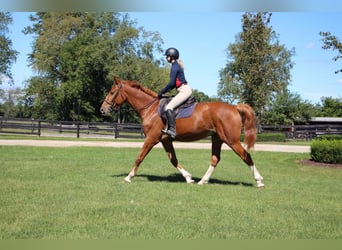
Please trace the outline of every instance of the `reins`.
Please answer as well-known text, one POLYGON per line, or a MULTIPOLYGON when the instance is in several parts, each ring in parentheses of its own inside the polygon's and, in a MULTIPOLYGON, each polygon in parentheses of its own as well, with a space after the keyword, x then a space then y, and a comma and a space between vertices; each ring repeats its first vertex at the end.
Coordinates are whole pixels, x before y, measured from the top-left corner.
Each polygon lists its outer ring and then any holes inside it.
POLYGON ((158 100, 158 98, 154 98, 153 100, 141 108, 140 108, 136 111, 139 113, 145 109, 150 108, 148 107, 152 106, 152 104, 158 100))

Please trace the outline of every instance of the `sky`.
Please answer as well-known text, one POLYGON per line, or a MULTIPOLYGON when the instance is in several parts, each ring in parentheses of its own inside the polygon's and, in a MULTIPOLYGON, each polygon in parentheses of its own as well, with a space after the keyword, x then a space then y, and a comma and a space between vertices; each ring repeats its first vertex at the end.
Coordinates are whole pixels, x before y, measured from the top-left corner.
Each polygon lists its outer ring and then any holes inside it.
MULTIPOLYGON (((180 52, 180 57, 185 65, 185 76, 191 87, 200 91, 211 97, 217 95, 217 88, 219 80, 219 71, 224 68, 228 60, 227 51, 229 44, 236 42, 236 35, 242 31, 241 24, 241 19, 244 12, 232 12, 206 11, 192 12, 182 11, 180 12, 128 12, 130 19, 136 20, 138 27, 142 26, 145 30, 159 32, 164 42, 163 48, 176 47, 180 52)), ((342 12, 310 12, 272 12, 271 25, 273 30, 277 33, 279 42, 289 49, 295 48, 296 54, 291 58, 295 65, 291 71, 292 78, 289 87, 291 92, 299 94, 302 99, 315 103, 320 103, 322 97, 342 98, 342 73, 334 74, 338 69, 342 68, 342 60, 334 61, 332 57, 339 55, 337 51, 321 49, 323 44, 319 31, 329 31, 342 42, 342 12)), ((9 35, 13 44, 12 48, 20 53, 16 62, 12 67, 15 87, 24 87, 24 82, 35 74, 28 65, 27 56, 32 50, 33 37, 22 34, 23 28, 31 24, 28 18, 30 12, 12 12, 13 24, 9 26, 10 31, 9 35)))

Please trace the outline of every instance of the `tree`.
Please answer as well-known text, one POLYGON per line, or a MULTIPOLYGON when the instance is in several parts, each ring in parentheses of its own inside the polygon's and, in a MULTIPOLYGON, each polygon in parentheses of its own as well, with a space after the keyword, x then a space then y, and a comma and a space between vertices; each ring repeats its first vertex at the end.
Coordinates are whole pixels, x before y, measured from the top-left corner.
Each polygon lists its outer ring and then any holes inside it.
POLYGON ((9 31, 8 26, 8 25, 12 23, 12 18, 9 12, 0 12, 0 84, 2 84, 5 80, 3 79, 8 79, 9 83, 13 83, 13 79, 11 71, 11 65, 15 62, 17 58, 18 52, 12 49, 11 50, 12 45, 12 41, 6 36, 9 31))
POLYGON ((222 101, 229 103, 235 104, 236 103, 242 99, 242 90, 240 82, 238 77, 230 74, 229 70, 229 66, 227 65, 224 69, 220 70, 219 75, 220 73, 220 81, 218 84, 218 90, 217 92, 219 97, 221 97, 222 101))
POLYGON ((200 91, 196 90, 198 89, 193 89, 192 95, 193 95, 198 102, 206 102, 215 100, 215 99, 210 97, 204 93, 200 91))
POLYGON ((301 124, 305 123, 317 112, 317 108, 308 101, 303 101, 298 93, 292 93, 286 89, 277 94, 275 99, 270 107, 266 109, 264 114, 263 121, 263 125, 286 125, 301 124))
POLYGON ((101 104, 113 81, 113 75, 124 79, 137 80, 148 87, 152 86, 162 74, 161 61, 152 56, 161 52, 162 40, 157 32, 148 32, 141 28, 137 28, 135 22, 130 20, 128 15, 123 15, 116 13, 89 13, 39 12, 29 18, 34 24, 25 29, 25 34, 35 34, 36 38, 33 44, 33 51, 30 55, 31 66, 39 73, 28 81, 27 95, 32 101, 31 109, 33 117, 44 119, 48 117, 52 119, 73 120, 97 120, 102 119, 99 110, 101 104))
POLYGON ((18 88, 10 88, 12 89, 0 90, 0 114, 1 116, 10 117, 16 117, 20 115, 21 109, 21 101, 23 94, 23 93, 22 89, 18 88))
MULTIPOLYGON (((339 54, 333 58, 334 61, 338 61, 337 60, 342 58, 342 44, 336 36, 333 35, 332 36, 330 32, 322 32, 318 33, 324 38, 322 38, 323 44, 322 48, 325 49, 330 49, 337 50, 339 54)), ((337 73, 335 74, 342 72, 342 68, 334 72, 337 73)))
POLYGON ((321 100, 322 102, 322 106, 320 116, 327 117, 342 117, 342 98, 323 97, 321 100))
POLYGON ((278 93, 285 90, 290 82, 291 78, 290 71, 293 66, 291 58, 295 51, 286 49, 284 45, 279 44, 276 33, 272 29, 270 25, 271 13, 259 13, 245 13, 242 18, 242 32, 237 35, 236 43, 228 45, 228 56, 229 60, 225 67, 220 72, 220 81, 218 85, 218 96, 227 101, 236 102, 244 102, 250 104, 254 109, 261 122, 262 120, 262 114, 265 109, 278 93))

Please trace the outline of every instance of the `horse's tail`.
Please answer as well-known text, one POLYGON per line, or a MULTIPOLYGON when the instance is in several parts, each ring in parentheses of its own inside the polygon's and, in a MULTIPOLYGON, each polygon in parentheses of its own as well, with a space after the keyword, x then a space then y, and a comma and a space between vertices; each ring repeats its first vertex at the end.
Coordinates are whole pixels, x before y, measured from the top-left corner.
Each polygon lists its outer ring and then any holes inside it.
POLYGON ((254 146, 256 139, 257 130, 256 127, 256 120, 255 116, 254 111, 249 105, 240 103, 236 105, 236 107, 240 114, 241 115, 242 123, 244 127, 244 142, 247 146, 247 150, 248 150, 254 146))

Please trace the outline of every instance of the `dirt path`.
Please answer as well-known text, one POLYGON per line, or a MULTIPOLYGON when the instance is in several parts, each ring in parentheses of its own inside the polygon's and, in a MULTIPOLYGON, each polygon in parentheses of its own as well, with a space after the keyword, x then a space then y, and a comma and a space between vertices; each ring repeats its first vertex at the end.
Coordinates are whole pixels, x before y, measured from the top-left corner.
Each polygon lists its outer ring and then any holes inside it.
MULTIPOLYGON (((15 146, 26 146, 49 147, 72 147, 76 146, 101 147, 129 148, 138 148, 142 147, 143 143, 141 142, 121 142, 112 141, 114 142, 102 141, 68 141, 46 140, 0 140, 0 145, 15 146)), ((306 153, 310 152, 310 146, 281 145, 265 144, 255 144, 254 151, 284 152, 306 153)), ((211 143, 205 143, 185 142, 187 143, 179 142, 174 142, 175 149, 180 148, 205 149, 211 149, 211 143)), ((231 150, 227 145, 223 145, 223 150, 231 150)), ((162 148, 161 142, 154 147, 162 148)))

